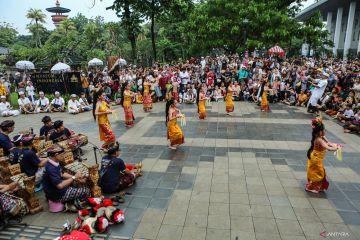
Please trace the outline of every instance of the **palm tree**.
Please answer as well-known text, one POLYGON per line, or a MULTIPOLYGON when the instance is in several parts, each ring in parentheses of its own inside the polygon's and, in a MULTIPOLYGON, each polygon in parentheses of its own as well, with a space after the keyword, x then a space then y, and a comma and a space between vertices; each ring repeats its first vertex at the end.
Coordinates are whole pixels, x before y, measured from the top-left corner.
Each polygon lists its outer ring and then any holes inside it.
POLYGON ((59 27, 59 30, 66 35, 67 35, 68 32, 76 29, 75 23, 71 20, 67 18, 65 19, 61 22, 61 23, 59 27))
POLYGON ((41 42, 41 31, 42 33, 44 28, 42 24, 47 22, 45 20, 46 16, 42 11, 41 9, 35 9, 31 8, 27 13, 26 17, 31 20, 27 27, 32 34, 35 42, 36 47, 40 47, 42 45, 41 42))

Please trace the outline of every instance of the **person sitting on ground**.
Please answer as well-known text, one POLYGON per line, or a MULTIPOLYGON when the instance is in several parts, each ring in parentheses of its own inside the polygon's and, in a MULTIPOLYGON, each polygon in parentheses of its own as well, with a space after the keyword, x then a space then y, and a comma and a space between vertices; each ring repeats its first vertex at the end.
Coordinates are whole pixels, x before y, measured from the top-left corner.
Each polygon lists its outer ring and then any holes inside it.
POLYGON ((62 162, 64 158, 64 149, 59 146, 55 144, 47 150, 48 156, 48 160, 45 166, 45 171, 42 182, 46 198, 49 200, 56 202, 61 202, 63 203, 79 199, 79 200, 84 199, 90 196, 90 189, 87 187, 82 187, 76 188, 72 186, 75 181, 77 181, 81 183, 85 183, 86 179, 79 170, 75 175, 71 175, 67 173, 63 173, 60 166, 59 162, 62 162))
POLYGON ((194 94, 192 89, 190 88, 185 94, 185 103, 190 104, 194 104, 196 101, 196 95, 194 94))
POLYGON ((293 106, 294 105, 296 104, 296 93, 294 89, 292 88, 290 88, 290 91, 285 93, 285 98, 283 102, 284 104, 293 106))
POLYGON ((76 94, 72 94, 71 97, 71 98, 68 102, 68 110, 70 114, 77 114, 83 112, 83 110, 80 103, 79 102, 76 98, 77 97, 76 94))
POLYGON ((44 167, 48 159, 44 158, 39 158, 32 148, 33 148, 33 136, 23 136, 21 140, 22 144, 22 150, 18 158, 19 164, 20 164, 21 172, 26 174, 28 177, 35 176, 35 184, 37 184, 41 182, 44 172, 44 167))
POLYGON ((54 130, 55 132, 52 120, 49 116, 44 116, 42 119, 43 124, 44 124, 40 129, 40 137, 44 138, 46 142, 48 140, 49 140, 50 135, 54 130))
POLYGON ((22 141, 23 135, 21 134, 19 134, 13 137, 12 143, 14 144, 14 148, 10 150, 9 159, 10 164, 15 164, 19 163, 19 157, 22 151, 22 141))
POLYGON ((241 88, 237 81, 235 81, 234 86, 235 92, 234 90, 233 95, 234 101, 240 101, 240 96, 241 88))
POLYGON ((85 93, 82 92, 80 95, 79 102, 81 106, 81 107, 84 111, 88 111, 92 110, 92 105, 90 105, 86 97, 85 93))
POLYGON ((4 211, 1 214, 2 216, 21 217, 29 213, 29 210, 24 200, 21 198, 16 197, 9 194, 15 192, 20 189, 19 183, 17 182, 13 182, 9 184, 1 184, 0 182, 0 201, 1 209, 0 211, 4 211))
POLYGON ((20 114, 21 113, 17 110, 12 110, 12 108, 9 102, 6 101, 6 96, 1 96, 0 99, 0 116, 5 117, 12 116, 16 116, 20 114))
POLYGON ((65 110, 65 102, 63 98, 61 97, 59 92, 57 90, 55 93, 55 97, 51 102, 50 108, 50 112, 64 112, 65 110))
POLYGON ((103 192, 109 194, 118 192, 134 184, 136 178, 141 175, 141 167, 136 167, 129 165, 125 164, 123 160, 119 157, 121 152, 118 143, 108 149, 107 154, 103 157, 101 162, 100 177, 100 186, 103 192))
POLYGON ((300 95, 299 93, 296 105, 299 106, 303 107, 306 106, 307 102, 309 98, 308 94, 305 92, 307 91, 301 90, 300 95))
POLYGON ((19 92, 19 96, 18 103, 21 113, 25 114, 29 114, 36 113, 35 109, 32 104, 29 98, 25 97, 25 96, 24 92, 19 92))
POLYGON ((12 120, 6 120, 0 123, 0 147, 1 149, 2 147, 4 156, 8 156, 11 150, 15 147, 11 140, 10 141, 9 134, 11 134, 14 130, 15 126, 15 122, 12 120))
POLYGON ((346 122, 344 126, 344 132, 347 133, 360 133, 360 108, 354 116, 354 120, 346 122))
POLYGON ((224 99, 224 95, 223 97, 220 87, 219 89, 219 86, 216 85, 215 88, 213 95, 214 101, 219 102, 217 101, 222 100, 224 99))
POLYGON ((44 92, 40 91, 39 94, 39 98, 36 102, 36 104, 37 112, 44 113, 46 113, 50 111, 50 104, 49 99, 45 96, 44 92))
POLYGON ((336 116, 337 119, 344 123, 347 121, 353 120, 354 116, 354 113, 352 109, 352 104, 347 104, 345 109, 343 113, 338 112, 338 114, 336 116))
POLYGON ((26 89, 27 96, 33 105, 37 104, 36 103, 35 93, 35 89, 31 81, 29 81, 28 80, 27 85, 25 89, 26 89))
POLYGON ((63 121, 59 120, 55 121, 54 124, 53 124, 55 132, 54 130, 50 135, 49 140, 51 140, 56 143, 59 142, 69 139, 73 134, 70 131, 70 130, 64 127, 63 121))

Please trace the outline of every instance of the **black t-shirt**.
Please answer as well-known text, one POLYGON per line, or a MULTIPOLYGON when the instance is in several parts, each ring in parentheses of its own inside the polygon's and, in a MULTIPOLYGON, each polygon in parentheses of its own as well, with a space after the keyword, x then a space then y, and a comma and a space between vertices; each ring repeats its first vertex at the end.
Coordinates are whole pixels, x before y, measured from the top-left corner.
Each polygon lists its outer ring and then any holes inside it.
POLYGON ((11 164, 17 164, 19 161, 19 157, 22 151, 22 149, 20 149, 16 147, 14 148, 10 151, 9 158, 11 164))
POLYGON ((40 136, 47 136, 49 132, 49 131, 53 129, 53 126, 50 127, 45 125, 41 127, 40 130, 40 136))
POLYGON ((42 182, 44 189, 45 194, 47 198, 53 201, 57 201, 61 199, 64 195, 67 189, 67 187, 63 189, 58 189, 56 186, 61 183, 64 180, 61 176, 61 168, 58 164, 58 166, 53 165, 50 161, 48 161, 45 166, 45 170, 42 182))
POLYGON ((49 139, 53 141, 54 142, 59 142, 69 139, 69 138, 71 135, 70 131, 66 128, 61 132, 54 131, 53 134, 52 132, 49 139))
POLYGON ((21 169, 21 172, 25 173, 28 176, 35 176, 36 173, 39 167, 38 165, 40 164, 40 160, 37 156, 35 152, 30 149, 23 149, 21 153, 18 157, 21 169))
POLYGON ((4 157, 5 156, 9 155, 10 151, 10 149, 14 147, 14 146, 8 135, 4 134, 5 133, 0 132, 0 148, 2 148, 4 153, 4 157))
POLYGON ((119 184, 121 176, 121 173, 125 171, 126 168, 123 160, 119 158, 112 158, 112 160, 111 161, 109 156, 104 156, 101 162, 101 168, 100 173, 106 169, 106 171, 102 177, 101 178, 101 187, 103 192, 106 193, 113 193, 118 191, 119 189, 119 184), (108 165, 111 164, 110 166, 108 165))

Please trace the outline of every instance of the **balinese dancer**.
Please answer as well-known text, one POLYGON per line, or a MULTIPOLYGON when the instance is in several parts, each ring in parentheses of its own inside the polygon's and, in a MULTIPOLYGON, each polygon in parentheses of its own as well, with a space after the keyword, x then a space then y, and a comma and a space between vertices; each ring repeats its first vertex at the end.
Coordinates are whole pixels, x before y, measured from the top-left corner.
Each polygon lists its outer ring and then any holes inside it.
POLYGON ((109 105, 106 101, 106 94, 100 90, 99 91, 95 93, 94 101, 97 101, 96 104, 95 110, 93 110, 93 114, 95 121, 97 116, 98 123, 100 136, 100 140, 105 142, 104 143, 101 148, 104 150, 109 149, 107 148, 115 143, 115 135, 112 130, 108 116, 110 114, 112 114, 112 112, 109 105))
POLYGON ((197 99, 198 109, 199 119, 205 119, 207 115, 206 112, 206 106, 205 102, 209 99, 206 95, 204 88, 205 87, 201 85, 199 88, 197 95, 197 99))
POLYGON ((143 87, 144 91, 143 92, 143 108, 145 112, 147 112, 151 111, 152 107, 152 96, 150 92, 150 87, 151 85, 148 79, 144 78, 143 87))
POLYGON ((227 115, 231 115, 229 114, 234 111, 233 93, 235 91, 233 83, 231 82, 228 87, 227 89, 226 98, 225 96, 226 104, 226 109, 227 115))
POLYGON ((121 104, 123 106, 125 115, 125 126, 128 127, 133 127, 135 118, 133 112, 132 105, 131 107, 132 98, 134 97, 134 93, 130 90, 130 86, 128 82, 125 82, 123 85, 122 94, 123 96, 121 104))
POLYGON ((328 189, 329 184, 326 178, 325 170, 322 162, 324 159, 326 154, 326 150, 335 151, 339 148, 337 144, 330 143, 325 136, 325 128, 323 123, 321 119, 317 118, 318 119, 312 120, 312 135, 311 146, 307 153, 308 161, 307 172, 307 176, 306 191, 317 193, 321 192, 328 189))
POLYGON ((269 83, 269 82, 264 81, 263 83, 262 92, 260 96, 261 96, 261 111, 270 111, 268 100, 269 83))
POLYGON ((167 138, 169 139, 170 143, 168 147, 171 149, 176 150, 176 148, 180 145, 184 143, 184 136, 181 129, 177 123, 177 118, 182 118, 183 116, 180 111, 176 106, 176 102, 172 99, 166 102, 166 113, 167 133, 167 138))

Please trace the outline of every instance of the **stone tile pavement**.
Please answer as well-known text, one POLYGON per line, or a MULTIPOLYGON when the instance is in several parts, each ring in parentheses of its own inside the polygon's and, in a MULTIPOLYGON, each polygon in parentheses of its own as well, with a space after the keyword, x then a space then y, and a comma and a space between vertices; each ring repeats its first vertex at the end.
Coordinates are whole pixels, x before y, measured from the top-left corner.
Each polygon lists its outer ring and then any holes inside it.
MULTIPOLYGON (((144 165, 144 174, 133 187, 127 190, 132 194, 126 196, 126 202, 119 207, 125 211, 126 222, 120 225, 112 226, 106 234, 97 236, 97 239, 200 239, 204 240, 281 239, 323 239, 319 233, 327 235, 328 239, 360 239, 360 164, 359 149, 360 137, 352 135, 345 135, 339 125, 329 120, 325 120, 328 136, 331 141, 345 143, 344 161, 336 161, 330 152, 324 161, 331 188, 325 193, 317 195, 306 193, 303 188, 306 180, 306 151, 309 145, 311 131, 310 122, 311 117, 302 108, 290 107, 280 104, 271 106, 272 112, 262 113, 253 103, 236 102, 234 116, 226 117, 224 103, 214 103, 208 109, 209 119, 199 122, 196 117, 196 106, 180 106, 187 117, 187 126, 183 127, 186 143, 176 151, 169 150, 166 146, 166 128, 164 124, 164 104, 160 103, 155 104, 153 112, 144 114, 140 105, 134 105, 136 121, 135 127, 131 129, 124 128, 122 108, 118 110, 118 119, 114 118, 112 124, 121 144, 123 160, 132 163, 142 161, 144 165)), ((74 214, 51 214, 46 211, 35 215, 25 217, 24 221, 32 225, 26 228, 12 228, 0 233, 0 239, 49 239, 57 233, 64 222, 74 218, 74 214)), ((99 145, 97 125, 92 119, 90 112, 76 116, 70 116, 66 114, 52 114, 53 119, 63 119, 66 125, 78 132, 86 133, 92 143, 99 145)), ((30 115, 15 118, 17 131, 25 129, 32 125, 37 130, 41 124, 40 120, 43 115, 30 115)), ((94 156, 91 144, 83 148, 90 162, 94 163, 94 156)), ((45 211, 47 207, 44 201, 45 211)))

